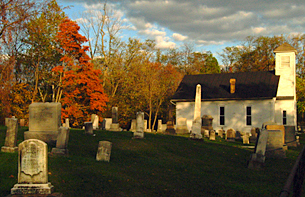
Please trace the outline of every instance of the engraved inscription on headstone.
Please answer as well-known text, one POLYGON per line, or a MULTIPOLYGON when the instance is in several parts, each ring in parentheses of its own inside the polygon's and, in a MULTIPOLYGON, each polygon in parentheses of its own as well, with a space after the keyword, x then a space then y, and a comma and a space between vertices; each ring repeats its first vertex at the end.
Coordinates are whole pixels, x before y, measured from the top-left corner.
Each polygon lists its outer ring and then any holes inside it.
POLYGON ((42 162, 43 160, 41 152, 42 151, 34 142, 30 142, 27 149, 25 149, 21 150, 21 159, 22 157, 21 166, 20 165, 21 169, 19 170, 25 174, 32 176, 38 174, 43 171, 42 166, 43 166, 42 162))

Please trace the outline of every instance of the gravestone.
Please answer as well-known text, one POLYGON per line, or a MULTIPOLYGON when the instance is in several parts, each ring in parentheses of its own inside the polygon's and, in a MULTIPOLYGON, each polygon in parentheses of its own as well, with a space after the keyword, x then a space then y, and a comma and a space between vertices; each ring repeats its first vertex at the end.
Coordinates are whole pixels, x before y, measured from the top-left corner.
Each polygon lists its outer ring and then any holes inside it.
POLYGON ((20 123, 19 123, 21 127, 25 126, 25 119, 20 119, 20 123))
POLYGON ((132 119, 131 122, 131 126, 130 130, 131 132, 135 132, 136 130, 136 119, 132 119))
POLYGON ((97 161, 104 161, 109 162, 110 160, 111 153, 112 143, 108 141, 99 141, 97 153, 96 158, 97 161))
POLYGON ((209 140, 210 140, 214 141, 216 137, 216 133, 215 130, 210 130, 209 133, 209 140))
POLYGON ((257 141, 255 147, 254 152, 251 156, 249 161, 248 162, 248 168, 251 169, 258 169, 256 170, 263 168, 265 163, 265 156, 267 143, 268 137, 268 132, 266 129, 262 129, 258 135, 257 141))
POLYGON ((164 132, 165 134, 176 135, 176 132, 174 124, 173 113, 172 115, 173 111, 173 107, 171 104, 169 107, 169 118, 166 124, 167 126, 165 132, 164 132))
POLYGON ((242 133, 240 131, 236 131, 235 136, 236 141, 237 140, 241 140, 242 139, 241 135, 242 137, 242 133))
POLYGON ((224 130, 222 129, 218 129, 220 130, 216 130, 218 131, 218 135, 220 138, 224 138, 224 130))
POLYGON ((85 132, 86 135, 93 135, 94 134, 93 131, 93 127, 92 122, 84 122, 85 132))
POLYGON ((271 158, 286 158, 285 150, 284 149, 283 136, 284 132, 281 130, 267 130, 268 132, 268 137, 266 151, 266 157, 271 158))
POLYGON ((132 138, 140 139, 144 138, 144 112, 137 112, 136 117, 136 123, 137 123, 136 127, 136 131, 134 133, 134 137, 132 138))
POLYGON ((70 118, 66 118, 65 121, 65 127, 70 128, 69 119, 70 118))
POLYGON ((187 119, 185 118, 178 118, 177 120, 177 124, 176 133, 179 134, 185 134, 189 133, 189 131, 187 127, 187 119))
POLYGON ((204 133, 204 137, 209 138, 210 133, 209 130, 204 130, 203 135, 204 133))
POLYGON ((298 145, 297 141, 296 140, 296 135, 295 126, 285 126, 285 144, 289 147, 297 147, 298 145))
POLYGON ((113 131, 117 132, 122 131, 122 128, 120 128, 118 120, 118 107, 112 107, 112 123, 111 123, 109 131, 113 131))
POLYGON ((278 130, 282 131, 283 136, 282 139, 282 143, 285 144, 285 129, 284 125, 277 125, 273 124, 275 125, 268 124, 264 127, 268 130, 278 130))
POLYGON ((39 103, 34 103, 30 104, 29 109, 29 131, 25 132, 24 134, 24 138, 25 140, 30 139, 38 139, 43 141, 47 143, 54 144, 56 143, 58 132, 61 125, 61 104, 59 103, 45 103, 37 102, 39 103))
POLYGON ((190 135, 190 138, 193 139, 202 139, 201 128, 201 85, 199 84, 197 84, 196 88, 195 103, 194 114, 194 118, 192 126, 192 131, 190 135))
POLYGON ((234 129, 231 128, 227 130, 226 135, 226 140, 229 141, 234 142, 236 137, 236 133, 234 129))
POLYGON ((250 143, 249 139, 250 137, 250 133, 246 132, 244 133, 243 133, 241 137, 243 140, 243 144, 249 144, 250 143))
POLYGON ((93 129, 95 130, 99 129, 99 119, 98 115, 94 114, 92 114, 91 117, 91 121, 93 124, 93 129))
POLYGON ((210 115, 203 115, 201 119, 202 119, 202 131, 207 130, 213 130, 213 126, 212 125, 213 121, 213 117, 210 115))
POLYGON ((158 120, 157 131, 158 133, 162 133, 162 119, 160 119, 158 120))
POLYGON ((251 134, 251 135, 249 139, 250 141, 250 143, 255 143, 256 142, 259 131, 259 128, 253 128, 255 127, 251 128, 251 132, 250 130, 251 134))
POLYGON ((52 153, 56 155, 68 155, 68 149, 67 149, 69 138, 69 128, 67 127, 60 127, 58 137, 57 136, 56 148, 52 148, 51 154, 52 153))
POLYGON ((18 149, 19 156, 18 163, 18 183, 14 185, 14 186, 11 190, 11 195, 30 195, 28 194, 34 195, 51 194, 54 189, 53 185, 48 181, 48 159, 47 144, 41 140, 35 139, 26 140, 19 144, 18 149))
POLYGON ((1 147, 1 151, 4 152, 12 152, 10 153, 16 152, 18 151, 17 142, 18 124, 18 119, 14 118, 7 118, 6 120, 6 124, 7 128, 5 140, 4 146, 1 147))
POLYGON ((104 118, 105 122, 105 130, 110 130, 110 129, 112 122, 112 118, 104 118))

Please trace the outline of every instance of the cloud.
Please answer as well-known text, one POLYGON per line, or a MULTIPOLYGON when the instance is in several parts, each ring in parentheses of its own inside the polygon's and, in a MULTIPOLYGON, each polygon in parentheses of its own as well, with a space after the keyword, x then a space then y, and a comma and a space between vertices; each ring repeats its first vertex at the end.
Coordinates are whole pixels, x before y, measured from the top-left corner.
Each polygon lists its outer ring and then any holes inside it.
MULTIPOLYGON (((251 35, 262 35, 266 36, 273 35, 289 34, 292 32, 305 32, 305 1, 295 0, 286 1, 282 0, 274 1, 256 0, 258 1, 230 0, 197 0, 195 1, 181 0, 108 0, 107 3, 112 5, 112 7, 121 11, 120 16, 127 18, 133 28, 141 33, 150 36, 162 36, 163 42, 159 42, 170 44, 170 41, 165 39, 162 32, 166 32, 162 28, 166 29, 171 34, 173 39, 177 41, 182 41, 186 39, 194 41, 197 43, 212 44, 240 41, 251 35)), ((104 4, 97 0, 61 0, 65 2, 82 3, 88 7, 99 7, 104 4)))
POLYGON ((176 44, 174 42, 168 41, 168 38, 164 38, 163 36, 156 36, 155 40, 156 42, 156 48, 164 49, 175 48, 176 46, 176 44))

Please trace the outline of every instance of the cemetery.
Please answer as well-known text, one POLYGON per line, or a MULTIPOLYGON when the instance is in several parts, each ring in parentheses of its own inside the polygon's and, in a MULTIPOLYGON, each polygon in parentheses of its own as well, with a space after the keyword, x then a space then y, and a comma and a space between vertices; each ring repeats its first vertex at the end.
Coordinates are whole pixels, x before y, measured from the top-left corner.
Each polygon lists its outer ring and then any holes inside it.
POLYGON ((30 185, 44 194, 50 193, 59 196, 191 196, 279 196, 290 172, 305 142, 305 134, 298 133, 300 146, 290 146, 276 153, 277 157, 269 157, 268 150, 271 146, 283 147, 284 138, 279 125, 273 126, 268 125, 261 132, 262 139, 254 150, 255 143, 251 142, 244 143, 244 137, 249 135, 243 134, 237 138, 233 129, 229 130, 228 138, 225 137, 227 132, 210 130, 206 137, 203 132, 200 140, 192 138, 190 134, 170 134, 155 132, 144 132, 143 113, 138 111, 136 122, 135 131, 124 131, 120 132, 96 128, 93 130, 91 125, 89 134, 83 129, 60 127, 58 133, 56 144, 43 142, 37 139, 31 139, 25 140, 24 137, 29 128, 24 126, 18 126, 18 131, 14 136, 16 144, 9 145, 6 141, 6 133, 12 125, 0 126, 0 146, 20 147, 18 151, 0 152, 0 196, 17 196, 25 190, 25 185, 30 185), (271 140, 267 140, 269 136, 274 136, 271 140), (36 168, 31 168, 32 164, 36 168))

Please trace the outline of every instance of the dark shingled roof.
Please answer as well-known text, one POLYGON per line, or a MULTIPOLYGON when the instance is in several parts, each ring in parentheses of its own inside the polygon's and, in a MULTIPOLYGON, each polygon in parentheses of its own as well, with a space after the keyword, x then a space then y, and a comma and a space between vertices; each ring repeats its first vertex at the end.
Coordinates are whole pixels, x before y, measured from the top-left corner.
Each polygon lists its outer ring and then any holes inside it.
POLYGON ((232 73, 212 74, 190 75, 185 75, 179 86, 176 91, 172 98, 172 101, 178 101, 195 100, 195 95, 196 85, 199 84, 201 85, 201 100, 226 100, 249 99, 266 99, 276 97, 279 80, 279 76, 275 76, 274 71, 260 71, 258 72, 250 72, 232 73), (236 93, 230 94, 230 79, 232 78, 236 79, 235 92, 236 93))

